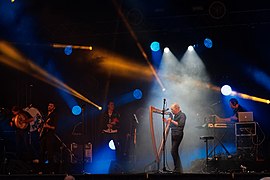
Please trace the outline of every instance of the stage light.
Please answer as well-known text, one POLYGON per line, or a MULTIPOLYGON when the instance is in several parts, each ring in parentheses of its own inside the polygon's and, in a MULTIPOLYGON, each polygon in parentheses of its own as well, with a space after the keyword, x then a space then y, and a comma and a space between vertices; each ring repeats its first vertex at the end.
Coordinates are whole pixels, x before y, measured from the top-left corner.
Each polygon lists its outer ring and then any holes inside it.
POLYGON ((204 43, 205 47, 210 48, 212 48, 213 44, 212 40, 208 38, 205 38, 204 43))
POLYGON ((73 105, 72 112, 74 115, 79 115, 80 114, 82 110, 80 106, 76 105, 74 107, 73 105))
POLYGON ((141 99, 142 97, 142 91, 139 89, 135 89, 133 92, 133 97, 136 99, 141 99))
POLYGON ((115 150, 116 149, 113 141, 114 140, 110 140, 109 143, 109 147, 111 150, 115 150))
POLYGON ((164 48, 164 53, 169 53, 170 49, 167 47, 164 48))
POLYGON ((193 46, 190 45, 188 48, 188 51, 193 51, 194 50, 193 46))
POLYGON ((72 46, 67 46, 64 48, 64 52, 66 55, 70 55, 72 52, 72 46))
POLYGON ((221 92, 224 96, 227 96, 231 94, 232 92, 232 88, 228 85, 224 85, 223 87, 222 85, 221 92))
POLYGON ((150 47, 152 51, 156 51, 155 52, 160 50, 160 44, 157 42, 155 41, 151 43, 150 47))

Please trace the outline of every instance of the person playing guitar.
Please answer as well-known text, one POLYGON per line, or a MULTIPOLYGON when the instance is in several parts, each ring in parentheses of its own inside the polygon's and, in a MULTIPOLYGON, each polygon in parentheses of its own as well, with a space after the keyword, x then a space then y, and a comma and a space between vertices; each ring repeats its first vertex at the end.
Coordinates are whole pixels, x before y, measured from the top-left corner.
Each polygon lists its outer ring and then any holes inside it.
MULTIPOLYGON (((40 160, 42 164, 41 166, 45 166, 45 167, 42 168, 42 171, 47 169, 47 173, 51 173, 55 172, 55 168, 54 159, 56 148, 56 140, 55 133, 57 125, 58 118, 57 117, 56 110, 55 112, 56 107, 54 103, 50 102, 48 105, 48 113, 44 122, 44 123, 39 130, 40 135, 41 147, 41 155, 40 160), (46 167, 45 165, 46 160, 48 160, 48 163, 46 167)), ((42 173, 44 173, 43 172, 39 172, 42 173)))
POLYGON ((103 136, 103 140, 105 144, 108 144, 110 140, 113 140, 116 151, 117 157, 117 159, 120 155, 120 148, 119 135, 119 131, 120 115, 119 113, 115 111, 114 101, 109 101, 107 106, 108 108, 103 117, 103 128, 102 132, 103 136))

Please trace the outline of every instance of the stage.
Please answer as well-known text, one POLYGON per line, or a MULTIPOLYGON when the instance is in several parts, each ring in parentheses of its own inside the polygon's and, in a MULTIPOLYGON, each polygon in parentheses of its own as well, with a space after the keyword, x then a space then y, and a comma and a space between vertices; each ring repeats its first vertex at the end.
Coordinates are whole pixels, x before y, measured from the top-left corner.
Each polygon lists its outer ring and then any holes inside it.
MULTIPOLYGON (((130 180, 134 179, 139 180, 143 180, 150 179, 148 180, 165 179, 172 179, 170 180, 179 179, 186 180, 190 179, 194 180, 198 179, 199 180, 205 179, 209 180, 224 179, 228 180, 231 179, 241 180, 239 179, 252 180, 259 180, 264 177, 270 177, 270 173, 247 173, 215 174, 210 174, 188 173, 181 174, 161 173, 140 173, 138 174, 105 174, 107 175, 101 174, 75 174, 71 175, 74 176, 76 180, 77 179, 83 180, 86 179, 91 179, 96 180, 94 179, 103 180, 109 179, 126 180, 130 180)), ((19 180, 27 179, 28 180, 35 179, 39 179, 46 180, 44 179, 57 180, 63 180, 66 175, 67 174, 47 175, 26 175, 20 174, 22 175, 1 175, 0 178, 2 180, 10 180, 14 179, 19 180)))
POLYGON ((213 179, 237 179, 254 180, 258 180, 264 177, 270 177, 270 171, 269 162, 264 160, 252 160, 247 158, 243 159, 239 159, 239 157, 235 157, 228 159, 209 159, 208 165, 207 167, 205 163, 205 159, 199 159, 193 162, 191 168, 185 171, 181 174, 177 174, 167 171, 164 172, 160 170, 154 169, 152 171, 144 172, 139 172, 135 169, 129 168, 126 162, 119 163, 113 162, 110 163, 109 170, 107 174, 97 174, 94 172, 89 172, 98 167, 93 167, 93 164, 86 164, 83 167, 82 164, 67 164, 59 166, 59 171, 54 174, 39 174, 34 170, 33 166, 23 162, 17 161, 10 161, 5 168, 2 166, 0 178, 1 180, 24 179, 48 179, 52 180, 63 179, 67 175, 71 175, 78 179, 96 179, 100 180, 111 179, 129 179, 142 179, 140 180, 149 179, 153 179, 153 180, 162 178, 171 179, 201 179, 199 180, 206 179, 208 180, 213 179), (88 172, 84 171, 83 168, 88 169, 88 172))

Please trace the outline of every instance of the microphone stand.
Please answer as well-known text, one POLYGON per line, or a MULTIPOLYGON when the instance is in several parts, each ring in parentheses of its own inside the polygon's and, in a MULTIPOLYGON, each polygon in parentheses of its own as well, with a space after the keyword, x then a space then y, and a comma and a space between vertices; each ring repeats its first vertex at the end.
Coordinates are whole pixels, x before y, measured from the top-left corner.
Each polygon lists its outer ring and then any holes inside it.
POLYGON ((164 119, 165 111, 166 99, 164 99, 163 102, 162 118, 163 124, 163 148, 162 146, 163 154, 163 172, 168 171, 166 170, 165 161, 165 144, 166 143, 165 139, 166 141, 165 137, 166 139, 165 132, 165 124, 164 119))

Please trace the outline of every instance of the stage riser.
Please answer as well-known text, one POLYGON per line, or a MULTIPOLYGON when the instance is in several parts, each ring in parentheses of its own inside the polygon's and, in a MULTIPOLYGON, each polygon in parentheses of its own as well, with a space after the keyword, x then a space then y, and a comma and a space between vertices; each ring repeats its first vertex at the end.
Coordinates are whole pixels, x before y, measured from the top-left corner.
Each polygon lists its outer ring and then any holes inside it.
MULTIPOLYGON (((88 179, 95 180, 165 180, 163 179, 170 180, 180 180, 178 179, 185 180, 232 180, 259 180, 264 177, 270 177, 270 174, 182 174, 178 175, 174 174, 166 174, 158 173, 150 174, 144 173, 146 174, 129 174, 101 175, 72 175, 76 178, 74 179, 85 180, 90 180, 88 179)), ((42 180, 63 180, 65 176, 66 175, 15 175, 17 176, 12 175, 10 176, 0 176, 0 180, 37 180, 35 179, 42 180)))

